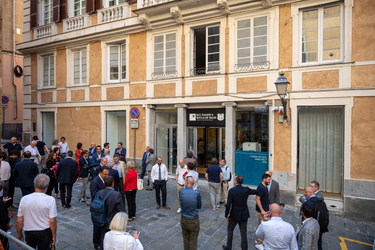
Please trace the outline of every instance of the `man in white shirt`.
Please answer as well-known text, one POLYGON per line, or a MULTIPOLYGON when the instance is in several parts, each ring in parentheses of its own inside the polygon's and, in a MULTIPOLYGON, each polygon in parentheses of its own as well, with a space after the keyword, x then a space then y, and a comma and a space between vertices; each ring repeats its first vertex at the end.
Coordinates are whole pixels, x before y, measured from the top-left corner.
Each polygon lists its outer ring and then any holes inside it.
POLYGON ((293 226, 289 223, 282 220, 281 216, 281 210, 279 204, 274 203, 269 206, 269 214, 264 216, 264 221, 262 221, 255 233, 257 237, 263 239, 264 250, 271 249, 285 249, 298 250, 295 232, 293 226))
POLYGON ((60 140, 61 138, 61 142, 58 143, 58 144, 60 148, 60 152, 63 159, 65 158, 67 152, 69 151, 69 147, 65 137, 61 137, 60 140))
POLYGON ((188 169, 187 171, 187 167, 185 164, 184 159, 180 158, 182 159, 179 159, 179 164, 176 169, 176 173, 177 189, 178 207, 177 213, 180 213, 181 211, 180 202, 179 191, 183 189, 184 189, 185 185, 184 173, 186 176, 188 169))
POLYGON ((151 174, 151 179, 154 185, 156 194, 156 200, 157 204, 156 209, 160 209, 161 205, 160 200, 160 190, 162 193, 162 207, 165 209, 171 210, 169 209, 171 208, 166 205, 167 196, 167 192, 166 183, 168 179, 168 172, 166 166, 162 162, 162 158, 158 157, 156 162, 158 163, 152 167, 151 174))
POLYGON ((221 189, 221 194, 220 203, 224 203, 224 206, 227 202, 228 192, 229 185, 229 182, 231 178, 231 173, 229 168, 226 164, 226 160, 224 159, 223 158, 220 162, 220 166, 222 170, 224 176, 223 179, 221 189))
POLYGON ((188 171, 187 176, 186 174, 185 181, 187 177, 193 177, 194 181, 193 190, 197 191, 198 186, 199 174, 199 173, 194 170, 195 168, 195 164, 191 162, 190 161, 187 165, 188 171))
POLYGON ((56 242, 57 223, 56 219, 57 215, 56 202, 53 197, 45 194, 46 189, 48 186, 50 179, 46 174, 40 174, 35 177, 34 182, 35 192, 26 196, 22 197, 19 206, 16 225, 17 237, 21 241, 25 240, 21 230, 24 230, 26 243, 30 246, 36 249, 51 249, 51 243, 53 246, 56 242))
POLYGON ((39 156, 40 155, 38 150, 36 146, 37 142, 33 140, 26 148, 25 146, 24 152, 28 151, 29 153, 30 151, 31 155, 30 160, 34 161, 35 163, 35 158, 38 158, 39 156))

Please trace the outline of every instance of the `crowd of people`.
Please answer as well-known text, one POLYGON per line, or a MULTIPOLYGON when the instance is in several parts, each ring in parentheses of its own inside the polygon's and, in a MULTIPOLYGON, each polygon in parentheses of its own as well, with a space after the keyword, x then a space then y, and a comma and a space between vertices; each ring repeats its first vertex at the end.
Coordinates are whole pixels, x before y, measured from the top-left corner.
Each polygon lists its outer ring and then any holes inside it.
MULTIPOLYGON (((136 219, 136 195, 142 178, 147 191, 155 190, 156 209, 171 209, 167 204, 167 181, 170 176, 161 156, 156 157, 153 149, 147 146, 142 158, 142 170, 140 174, 135 170, 136 164, 132 161, 126 162, 126 149, 120 141, 114 154, 110 154, 109 143, 105 143, 102 147, 93 142, 88 150, 84 150, 82 143, 78 143, 74 154, 69 148, 65 137, 53 141, 51 149, 35 135, 30 145, 24 148, 14 138, 1 149, 0 156, 0 228, 6 232, 13 226, 9 220, 17 209, 16 231, 18 239, 35 248, 42 249, 50 249, 56 242, 57 220, 57 207, 55 198, 61 200, 61 206, 65 209, 71 208, 73 184, 77 181, 83 182, 78 201, 89 205, 104 203, 104 221, 100 223, 93 219, 93 244, 95 249, 115 250, 120 249, 143 249, 139 231, 126 231, 128 222, 136 219), (20 187, 22 196, 18 208, 13 205, 14 187, 20 187), (89 186, 90 193, 85 192, 89 186), (3 150, 7 148, 8 154, 3 150)), ((227 243, 222 249, 232 249, 233 233, 235 226, 239 225, 241 240, 241 249, 248 249, 247 234, 247 223, 250 216, 247 201, 249 195, 255 195, 258 226, 255 233, 257 238, 255 248, 260 249, 322 249, 321 241, 323 233, 328 231, 328 212, 317 181, 312 181, 301 198, 301 205, 302 226, 296 235, 293 226, 281 219, 282 207, 280 200, 279 184, 273 179, 271 170, 264 173, 261 182, 256 190, 243 186, 243 177, 239 175, 233 177, 233 187, 229 189, 232 173, 225 159, 212 158, 210 166, 206 169, 205 176, 208 183, 211 205, 214 212, 224 207, 223 211, 227 224, 227 243)), ((190 150, 186 157, 178 161, 176 176, 178 207, 176 212, 182 214, 180 220, 184 249, 196 249, 200 230, 199 209, 203 206, 199 189, 198 160, 190 150)), ((0 236, 4 249, 9 249, 7 239, 0 236)))

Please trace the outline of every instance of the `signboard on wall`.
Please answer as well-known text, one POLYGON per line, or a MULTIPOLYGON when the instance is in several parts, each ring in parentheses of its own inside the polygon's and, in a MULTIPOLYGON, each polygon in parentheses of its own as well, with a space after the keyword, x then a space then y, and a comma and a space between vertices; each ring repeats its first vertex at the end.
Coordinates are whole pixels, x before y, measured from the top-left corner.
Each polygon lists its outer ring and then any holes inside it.
POLYGON ((223 108, 219 108, 217 109, 187 109, 187 126, 206 127, 225 127, 225 109, 223 108))

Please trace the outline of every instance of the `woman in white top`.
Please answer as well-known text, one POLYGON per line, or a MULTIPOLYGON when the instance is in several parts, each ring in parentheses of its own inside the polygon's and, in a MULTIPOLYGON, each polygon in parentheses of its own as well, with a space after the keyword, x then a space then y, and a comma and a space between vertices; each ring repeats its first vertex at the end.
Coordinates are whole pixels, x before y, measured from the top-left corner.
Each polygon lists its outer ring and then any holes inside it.
POLYGON ((123 212, 118 212, 113 218, 110 224, 109 229, 112 231, 107 232, 105 235, 103 244, 104 250, 143 250, 143 246, 139 240, 140 232, 135 230, 131 234, 126 231, 127 224, 128 220, 128 215, 123 212))

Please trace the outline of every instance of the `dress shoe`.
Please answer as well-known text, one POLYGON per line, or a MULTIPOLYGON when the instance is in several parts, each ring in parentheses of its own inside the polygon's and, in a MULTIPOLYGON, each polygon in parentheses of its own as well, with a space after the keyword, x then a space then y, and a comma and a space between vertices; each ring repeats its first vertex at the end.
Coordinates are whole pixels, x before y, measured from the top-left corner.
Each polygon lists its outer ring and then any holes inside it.
POLYGON ((163 206, 164 209, 170 210, 171 208, 167 206, 163 206))
POLYGON ((228 250, 228 247, 226 245, 222 245, 223 250, 228 250))
POLYGON ((263 244, 257 244, 256 243, 255 248, 259 250, 263 250, 264 248, 263 249, 263 244))
POLYGON ((160 209, 160 205, 158 205, 157 204, 156 209, 160 209))

